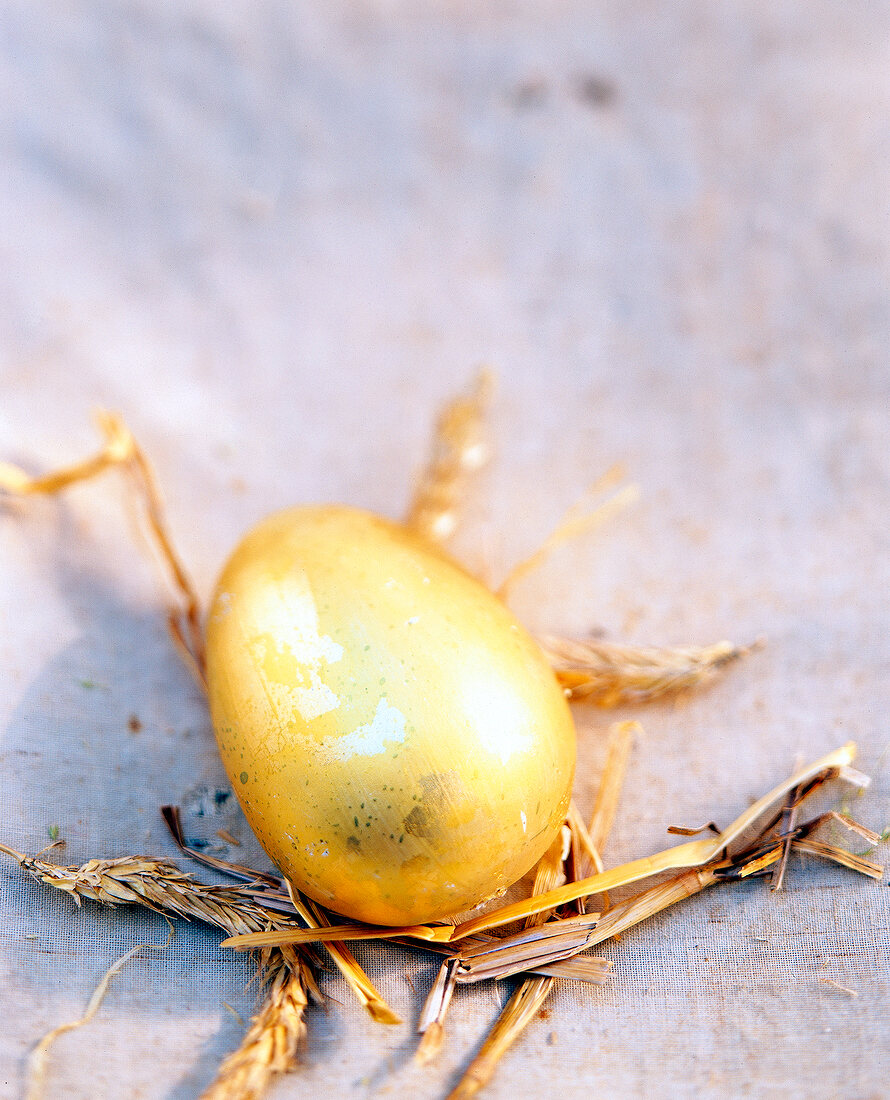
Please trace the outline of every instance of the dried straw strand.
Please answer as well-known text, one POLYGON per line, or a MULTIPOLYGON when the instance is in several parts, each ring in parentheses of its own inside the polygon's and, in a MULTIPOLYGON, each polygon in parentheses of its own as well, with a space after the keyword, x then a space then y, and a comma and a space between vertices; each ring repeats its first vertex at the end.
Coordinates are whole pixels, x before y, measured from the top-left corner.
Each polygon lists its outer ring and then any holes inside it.
POLYGON ((551 990, 552 978, 532 978, 523 982, 511 997, 479 1051, 455 1088, 446 1100, 464 1100, 477 1094, 491 1079, 501 1058, 536 1016, 551 990))
POLYGON ((685 870, 677 875, 646 890, 614 907, 602 917, 591 939, 591 946, 623 933, 630 928, 667 908, 700 892, 720 880, 714 869, 705 867, 685 870))
MULTIPOLYGON (((168 829, 181 850, 195 860, 233 877, 253 883, 249 894, 263 906, 288 913, 297 913, 310 928, 329 926, 330 922, 322 909, 294 889, 288 881, 276 875, 255 872, 250 868, 213 857, 190 847, 186 842, 182 828, 178 806, 167 805, 160 809, 168 829)), ((328 952, 363 1006, 377 1023, 398 1024, 401 1020, 379 993, 350 950, 342 943, 334 942, 326 945, 328 952)))
POLYGON ((149 532, 161 562, 176 595, 176 605, 168 612, 168 626, 178 652, 201 687, 206 689, 204 644, 200 621, 200 606, 195 589, 174 546, 166 520, 163 502, 153 467, 122 418, 116 413, 100 409, 95 412, 96 423, 104 438, 104 445, 97 454, 81 462, 40 477, 31 477, 17 466, 0 462, 0 490, 14 496, 54 495, 75 484, 90 480, 111 468, 120 467, 129 475, 143 504, 149 532))
POLYGON ((444 408, 437 422, 430 458, 419 480, 404 522, 409 527, 433 541, 444 542, 455 532, 459 519, 459 510, 466 493, 471 476, 487 463, 490 450, 485 429, 485 417, 493 388, 493 375, 489 370, 482 370, 469 394, 456 399, 444 408))
MULTIPOLYGON (((571 837, 570 830, 564 826, 538 864, 532 888, 532 896, 537 896, 548 892, 565 883, 564 864, 568 854, 571 837)), ((530 929, 544 924, 551 914, 545 910, 530 916, 526 922, 526 927, 530 929)))
POLYGON ((634 737, 642 734, 643 730, 639 722, 627 721, 613 724, 610 728, 607 749, 607 757, 588 829, 591 843, 595 851, 601 853, 611 832, 620 798, 634 737))
POLYGON ((852 998, 858 998, 860 993, 848 987, 844 986, 830 978, 826 977, 822 977, 818 980, 836 991, 844 994, 852 998))
MULTIPOLYGON (((778 862, 781 858, 782 844, 778 840, 762 852, 741 857, 736 864, 717 861, 711 866, 687 869, 615 906, 589 927, 585 947, 592 947, 626 931, 637 924, 717 883, 748 877, 778 862)), ((570 917, 548 923, 546 927, 553 936, 559 936, 562 930, 584 929, 584 921, 591 918, 570 917)), ((829 849, 831 856, 822 849, 829 847, 806 841, 795 841, 793 846, 831 858, 849 855, 838 849, 829 849)), ((853 856, 844 864, 871 876, 876 868, 879 876, 883 869, 853 856)))
POLYGON ((280 946, 286 944, 329 943, 335 941, 379 940, 395 940, 406 938, 414 940, 447 943, 454 939, 455 925, 405 926, 401 927, 368 925, 359 923, 350 923, 316 928, 289 928, 261 933, 233 935, 223 940, 221 945, 237 950, 244 950, 262 946, 280 946))
MULTIPOLYGON (((800 793, 799 788, 794 787, 788 794, 779 825, 779 831, 787 834, 783 846, 781 858, 773 871, 770 883, 770 889, 774 892, 782 889, 790 851, 791 840, 790 835, 796 824, 800 802, 799 797, 800 793)), ((802 762, 802 757, 799 753, 795 763, 795 771, 799 768, 802 762)))
POLYGON ((587 873, 587 869, 593 869, 598 873, 604 870, 604 865, 599 851, 590 835, 589 826, 585 822, 574 800, 571 800, 567 817, 567 824, 571 832, 575 856, 575 869, 581 873, 576 874, 573 881, 577 881, 587 873))
POLYGON ((51 1046, 61 1035, 86 1025, 94 1018, 104 999, 112 978, 118 973, 135 954, 148 947, 163 949, 167 944, 152 944, 148 945, 136 945, 121 956, 107 969, 91 996, 83 1016, 76 1020, 67 1022, 57 1026, 40 1038, 32 1050, 28 1060, 27 1075, 26 1100, 40 1100, 43 1095, 46 1073, 51 1046))
POLYGON ((624 475, 621 466, 614 466, 585 492, 581 498, 564 515, 555 528, 532 554, 515 565, 498 588, 497 595, 506 602, 518 583, 542 565, 564 543, 587 533, 606 522, 637 500, 639 496, 639 488, 635 485, 624 486, 596 507, 592 507, 592 499, 612 488, 624 475))
POLYGON ((628 703, 645 703, 665 696, 678 694, 702 685, 732 662, 752 652, 760 643, 740 648, 726 641, 703 647, 661 648, 627 646, 591 640, 577 640, 554 636, 543 636, 538 639, 562 686, 571 700, 589 702, 606 708, 628 703))
MULTIPOLYGON (((388 1025, 396 1025, 402 1023, 401 1019, 387 1003, 372 982, 353 954, 344 943, 335 941, 326 944, 327 950, 335 964, 350 986, 362 1005, 376 1022, 388 1025)), ((310 927, 323 928, 329 926, 330 922, 323 910, 313 902, 303 897, 287 883, 289 893, 295 909, 310 927)))

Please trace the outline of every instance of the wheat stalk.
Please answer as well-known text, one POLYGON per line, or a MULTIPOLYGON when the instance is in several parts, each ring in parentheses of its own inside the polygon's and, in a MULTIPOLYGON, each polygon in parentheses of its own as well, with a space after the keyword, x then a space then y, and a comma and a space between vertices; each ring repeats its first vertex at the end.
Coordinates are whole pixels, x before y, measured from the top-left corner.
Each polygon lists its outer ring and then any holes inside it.
POLYGON ((465 396, 459 397, 444 408, 437 423, 430 458, 417 483, 414 496, 405 519, 405 525, 434 541, 443 542, 453 534, 458 524, 459 510, 471 476, 487 462, 490 450, 486 435, 484 420, 493 387, 493 377, 490 371, 482 370, 472 391, 465 396))
POLYGON ((645 703, 657 698, 690 690, 703 684, 730 663, 746 655, 762 643, 756 643, 747 647, 738 647, 726 641, 703 647, 660 648, 627 646, 591 640, 579 640, 547 635, 538 639, 562 686, 571 700, 590 702, 605 707, 628 703, 645 703))
POLYGON ((81 865, 63 866, 21 853, 1 843, 0 850, 16 859, 22 867, 40 881, 69 895, 78 906, 86 899, 110 906, 136 904, 187 919, 199 919, 234 935, 280 928, 298 927, 294 921, 272 915, 242 888, 204 885, 169 861, 136 856, 113 859, 92 859, 81 865))
MULTIPOLYGON (((69 895, 79 907, 84 899, 110 906, 135 904, 186 919, 198 919, 222 929, 230 935, 297 927, 291 920, 272 914, 240 888, 203 885, 168 861, 141 857, 93 859, 79 866, 60 866, 0 844, 0 850, 16 859, 24 869, 40 881, 69 895)), ((260 955, 260 973, 270 984, 265 1001, 238 1049, 227 1058, 205 1096, 209 1100, 253 1100, 260 1097, 273 1077, 294 1067, 299 1044, 305 1034, 304 1011, 310 995, 321 999, 310 966, 299 948, 285 946, 278 949, 264 948, 260 955)))
POLYGON ((317 994, 314 979, 304 958, 285 948, 273 960, 264 975, 269 984, 262 1007, 254 1017, 238 1049, 224 1060, 213 1083, 202 1094, 201 1100, 260 1100, 274 1077, 292 1070, 298 1059, 299 1048, 306 1036, 305 1012, 311 994, 317 994))

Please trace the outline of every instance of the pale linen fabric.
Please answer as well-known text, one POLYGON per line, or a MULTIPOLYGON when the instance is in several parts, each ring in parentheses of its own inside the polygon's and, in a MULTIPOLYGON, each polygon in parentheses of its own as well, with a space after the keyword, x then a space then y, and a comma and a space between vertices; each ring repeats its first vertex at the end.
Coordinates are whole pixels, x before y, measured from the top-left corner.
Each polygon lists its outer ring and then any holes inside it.
MULTIPOLYGON (((621 712, 644 720, 607 858, 613 863, 665 847, 667 825, 729 820, 793 766, 854 738, 875 785, 853 810, 878 830, 890 821, 887 770, 890 455, 887 195, 890 191, 890 11, 883 5, 817 2, 758 5, 588 3, 38 3, 4 3, 0 44, 0 452, 37 471, 88 452, 92 406, 119 408, 156 462, 178 541, 204 595, 238 536, 268 511, 298 502, 336 500, 400 515, 438 408, 486 360, 500 371, 493 421, 499 456, 461 543, 469 561, 495 579, 535 545, 584 486, 616 460, 642 488, 641 504, 557 557, 516 591, 514 607, 532 625, 651 644, 768 638, 768 646, 690 702, 621 712)), ((888 888, 794 857, 782 895, 756 883, 713 890, 605 947, 615 974, 601 991, 559 985, 541 1018, 504 1061, 489 1096, 876 1097, 887 1094, 888 888)), ((0 512, 0 840, 34 852, 58 824, 66 862, 135 852, 173 854, 156 812, 164 801, 186 802, 193 829, 242 828, 230 813, 194 815, 225 784, 202 701, 165 639, 162 595, 119 482, 103 483, 0 512)), ((96 1020, 53 1048, 46 1097, 195 1098, 239 1037, 254 1004, 249 962, 218 950, 215 932, 181 924, 167 952, 143 951, 115 981, 96 1020)), ((0 872, 0 1095, 21 1095, 26 1051, 46 1029, 80 1014, 105 967, 135 943, 163 943, 168 928, 151 914, 74 908, 5 861, 0 872)), ((370 1023, 337 975, 324 978, 329 1011, 312 1010, 305 1065, 274 1096, 444 1096, 508 993, 490 986, 457 994, 441 1059, 425 1071, 412 1066, 413 1024, 435 967, 425 957, 374 945, 359 955, 406 1023, 390 1030, 370 1023)), ((590 810, 609 715, 582 711, 578 801, 590 810)))

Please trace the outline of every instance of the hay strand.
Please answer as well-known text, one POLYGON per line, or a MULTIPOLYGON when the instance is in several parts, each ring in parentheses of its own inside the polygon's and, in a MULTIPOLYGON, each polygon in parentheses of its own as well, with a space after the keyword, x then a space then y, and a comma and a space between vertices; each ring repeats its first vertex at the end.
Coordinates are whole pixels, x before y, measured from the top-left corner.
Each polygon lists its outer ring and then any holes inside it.
POLYGON ((148 944, 136 945, 121 956, 108 968, 93 991, 84 1014, 79 1019, 58 1025, 39 1039, 28 1058, 27 1073, 26 1100, 39 1100, 43 1097, 50 1050, 51 1046, 61 1035, 84 1026, 91 1022, 101 1006, 113 977, 120 972, 130 959, 140 951, 147 948, 164 949, 169 943, 170 936, 165 944, 148 944))
POLYGON ((588 829, 591 843, 595 851, 602 852, 613 825, 624 781, 630 752, 635 736, 642 734, 642 726, 637 721, 627 721, 614 724, 610 727, 606 761, 588 829))
POLYGON ((168 626, 177 650, 199 685, 206 690, 204 642, 200 621, 200 607, 195 588, 175 548, 167 523, 163 501, 152 465, 122 418, 111 411, 98 409, 93 416, 104 439, 104 445, 93 457, 40 477, 30 477, 25 471, 8 463, 0 462, 0 490, 13 496, 55 495, 73 485, 87 481, 113 468, 121 468, 127 473, 142 504, 151 540, 175 595, 175 603, 168 613, 168 626))
POLYGON ((507 601, 515 587, 531 573, 541 567, 552 554, 565 543, 590 532, 636 502, 640 492, 636 485, 625 486, 594 508, 593 500, 614 486, 624 475, 621 466, 614 466, 587 490, 581 498, 563 516, 556 527, 533 553, 515 565, 498 588, 497 593, 500 598, 507 601))
POLYGON ((535 1018, 551 989, 552 978, 534 978, 523 982, 513 995, 455 1089, 448 1095, 448 1100, 465 1100, 476 1095, 491 1079, 501 1058, 524 1030, 535 1018))

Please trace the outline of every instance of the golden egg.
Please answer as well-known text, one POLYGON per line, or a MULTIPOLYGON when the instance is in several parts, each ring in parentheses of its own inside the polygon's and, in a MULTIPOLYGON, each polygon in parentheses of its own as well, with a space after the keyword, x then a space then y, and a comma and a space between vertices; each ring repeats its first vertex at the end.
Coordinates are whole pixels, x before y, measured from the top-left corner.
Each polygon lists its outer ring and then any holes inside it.
POLYGON ((548 848, 566 814, 575 768, 575 733, 566 700, 540 648, 499 599, 437 547, 397 524, 358 510, 334 506, 295 508, 272 516, 250 532, 229 560, 216 587, 207 629, 207 673, 211 712, 222 758, 249 823, 268 854, 297 889, 342 914, 371 923, 401 925, 444 918, 498 894, 528 871, 548 848))

